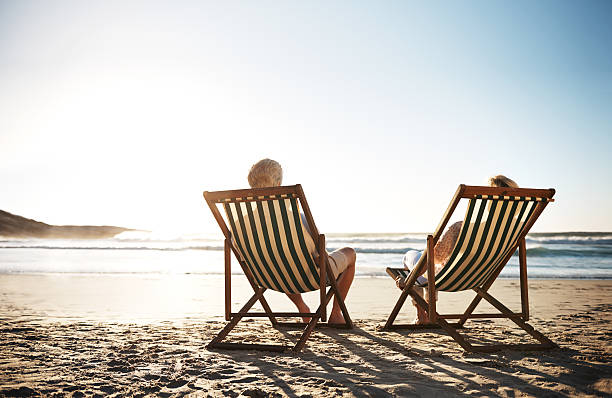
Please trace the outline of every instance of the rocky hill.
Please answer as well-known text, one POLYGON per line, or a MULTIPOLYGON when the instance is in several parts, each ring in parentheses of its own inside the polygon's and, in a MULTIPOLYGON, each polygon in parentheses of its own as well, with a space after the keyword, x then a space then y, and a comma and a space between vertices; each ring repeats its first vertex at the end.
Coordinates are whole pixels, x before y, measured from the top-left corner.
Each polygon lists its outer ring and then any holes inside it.
POLYGON ((96 239, 109 238, 123 232, 132 230, 126 228, 111 226, 74 226, 70 225, 64 226, 57 226, 48 224, 19 216, 0 210, 0 236, 18 238, 54 238, 77 239, 96 239))

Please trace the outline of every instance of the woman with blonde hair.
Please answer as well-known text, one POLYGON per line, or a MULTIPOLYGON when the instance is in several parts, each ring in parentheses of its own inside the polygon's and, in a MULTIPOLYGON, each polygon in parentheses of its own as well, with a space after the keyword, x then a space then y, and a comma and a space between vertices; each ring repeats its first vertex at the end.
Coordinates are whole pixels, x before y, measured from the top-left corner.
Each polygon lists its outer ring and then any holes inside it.
MULTIPOLYGON (((442 269, 450 257, 459 236, 463 222, 459 221, 451 225, 434 247, 434 261, 436 273, 442 269)), ((505 187, 518 188, 517 183, 511 179, 503 175, 496 175, 488 178, 488 185, 492 187, 505 187)), ((404 268, 411 269, 416 265, 422 254, 422 251, 410 250, 404 255, 403 260, 404 268)), ((415 321, 416 324, 422 324, 430 322, 426 311, 417 306, 413 299, 413 303, 417 310, 417 318, 415 321)), ((401 289, 404 287, 402 277, 397 277, 396 282, 397 286, 401 289)), ((415 287, 416 292, 422 297, 424 296, 423 288, 415 287)))

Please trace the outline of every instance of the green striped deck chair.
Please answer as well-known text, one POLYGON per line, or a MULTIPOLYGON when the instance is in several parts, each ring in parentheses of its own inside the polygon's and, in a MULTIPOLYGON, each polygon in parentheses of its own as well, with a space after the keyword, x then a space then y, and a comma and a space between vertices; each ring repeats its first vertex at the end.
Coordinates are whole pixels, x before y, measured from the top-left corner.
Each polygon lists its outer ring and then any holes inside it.
POLYGON ((237 349, 255 349, 273 351, 283 351, 290 348, 297 353, 302 349, 315 326, 323 324, 327 319, 326 306, 335 295, 346 322, 343 326, 351 329, 353 325, 343 300, 338 293, 337 282, 329 266, 325 245, 325 236, 318 233, 301 185, 212 192, 204 192, 204 197, 225 237, 225 318, 230 323, 208 344, 208 348, 237 349), (223 341, 232 329, 245 317, 267 317, 273 325, 305 326, 304 331, 295 346, 260 344, 228 343, 223 341), (316 312, 310 313, 288 312, 272 312, 263 294, 268 289, 289 294, 318 291, 320 295, 320 305, 316 312), (255 293, 237 313, 231 311, 231 256, 232 251, 255 293), (309 317, 311 322, 279 322, 276 317, 309 317), (248 312, 258 300, 265 312, 248 312), (301 208, 311 234, 306 232, 302 219, 301 208))
POLYGON ((434 234, 427 237, 427 247, 412 271, 396 268, 387 268, 387 273, 394 279, 401 278, 402 292, 383 329, 422 329, 438 327, 442 328, 467 351, 487 352, 508 348, 527 350, 554 348, 555 344, 527 323, 529 316, 525 237, 539 216, 555 194, 555 189, 498 188, 460 185, 434 234), (469 343, 457 330, 470 318, 508 318, 537 340, 540 344, 510 344, 476 345, 469 343), (518 247, 521 299, 521 312, 513 312, 487 292, 518 247), (434 275, 434 248, 461 199, 467 199, 467 209, 457 241, 445 266, 434 275), (454 292, 472 290, 477 294, 463 314, 439 314, 436 310, 436 291, 454 292), (412 297, 416 304, 428 313, 431 323, 424 325, 407 325, 393 324, 408 295, 412 297), (499 311, 499 313, 472 313, 483 298, 499 311), (414 287, 427 287, 427 297, 423 298, 415 292, 414 287), (448 323, 446 319, 456 319, 458 323, 448 323), (419 276, 427 271, 427 278, 419 276))

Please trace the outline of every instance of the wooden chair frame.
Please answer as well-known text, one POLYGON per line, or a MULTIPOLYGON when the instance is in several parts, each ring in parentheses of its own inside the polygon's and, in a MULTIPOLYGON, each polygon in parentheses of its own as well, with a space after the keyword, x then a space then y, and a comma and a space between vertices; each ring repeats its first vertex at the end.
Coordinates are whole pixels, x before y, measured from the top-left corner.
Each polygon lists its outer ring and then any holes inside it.
POLYGON ((225 319, 229 322, 207 346, 207 348, 260 350, 281 352, 290 349, 294 352, 298 352, 302 350, 307 340, 317 324, 322 327, 327 318, 326 308, 331 299, 335 296, 345 320, 345 325, 325 324, 326 326, 352 328, 353 324, 343 299, 339 293, 337 285, 344 276, 343 272, 336 281, 330 267, 325 245, 325 238, 324 234, 319 234, 303 191, 300 184, 292 186, 287 186, 211 192, 205 191, 203 195, 225 237, 224 246, 225 280, 225 319), (316 239, 315 244, 319 255, 315 262, 319 268, 320 304, 316 312, 309 313, 291 312, 273 312, 264 297, 265 287, 258 286, 246 263, 242 259, 231 238, 231 233, 216 204, 232 202, 251 202, 261 196, 276 196, 280 197, 284 195, 295 195, 300 202, 311 232, 316 239), (267 317, 273 326, 305 326, 303 332, 295 346, 260 344, 232 343, 223 343, 224 339, 241 320, 250 317, 267 317), (231 312, 231 256, 232 252, 240 265, 253 290, 254 294, 238 312, 231 312), (276 317, 311 317, 310 322, 279 322, 276 317), (249 312, 250 308, 259 300, 265 312, 249 312), (326 287, 329 282, 330 288, 326 292, 326 287))
POLYGON ((434 235, 428 235, 426 251, 422 255, 427 257, 416 266, 404 280, 402 292, 382 330, 411 329, 415 330, 422 329, 443 328, 464 350, 471 352, 489 352, 505 349, 534 350, 555 348, 558 346, 527 323, 529 314, 527 271, 525 236, 549 202, 555 194, 555 189, 535 189, 468 186, 462 184, 458 188, 453 198, 436 229, 434 235), (434 248, 461 199, 465 198, 470 199, 477 195, 522 196, 540 197, 550 199, 536 203, 536 208, 531 218, 525 226, 515 245, 487 280, 479 287, 473 289, 477 294, 463 314, 439 314, 436 309, 436 296, 434 262, 434 248), (482 319, 484 318, 508 318, 541 343, 539 344, 510 344, 476 345, 471 344, 456 330, 462 328, 468 319, 482 319), (521 295, 521 313, 512 311, 487 292, 518 247, 519 253, 520 287, 521 295), (408 296, 411 296, 417 306, 428 312, 430 324, 393 324, 408 296), (425 267, 428 272, 427 300, 421 297, 414 289, 418 277, 425 272, 425 267), (499 311, 498 313, 473 314, 475 309, 483 298, 499 311), (455 324, 446 321, 457 319, 455 324))

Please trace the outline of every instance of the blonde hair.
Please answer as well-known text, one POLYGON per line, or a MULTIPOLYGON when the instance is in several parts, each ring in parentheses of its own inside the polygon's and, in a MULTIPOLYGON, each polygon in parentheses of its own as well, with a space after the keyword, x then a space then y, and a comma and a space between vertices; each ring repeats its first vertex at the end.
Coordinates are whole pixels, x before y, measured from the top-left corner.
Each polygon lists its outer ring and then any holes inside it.
POLYGON ((251 188, 259 188, 276 186, 280 186, 282 182, 282 168, 280 164, 273 160, 267 158, 259 161, 252 166, 248 175, 248 181, 251 188))
POLYGON ((497 175, 489 178, 488 181, 489 186, 494 187, 504 187, 517 188, 519 187, 517 183, 511 179, 503 175, 497 175))

